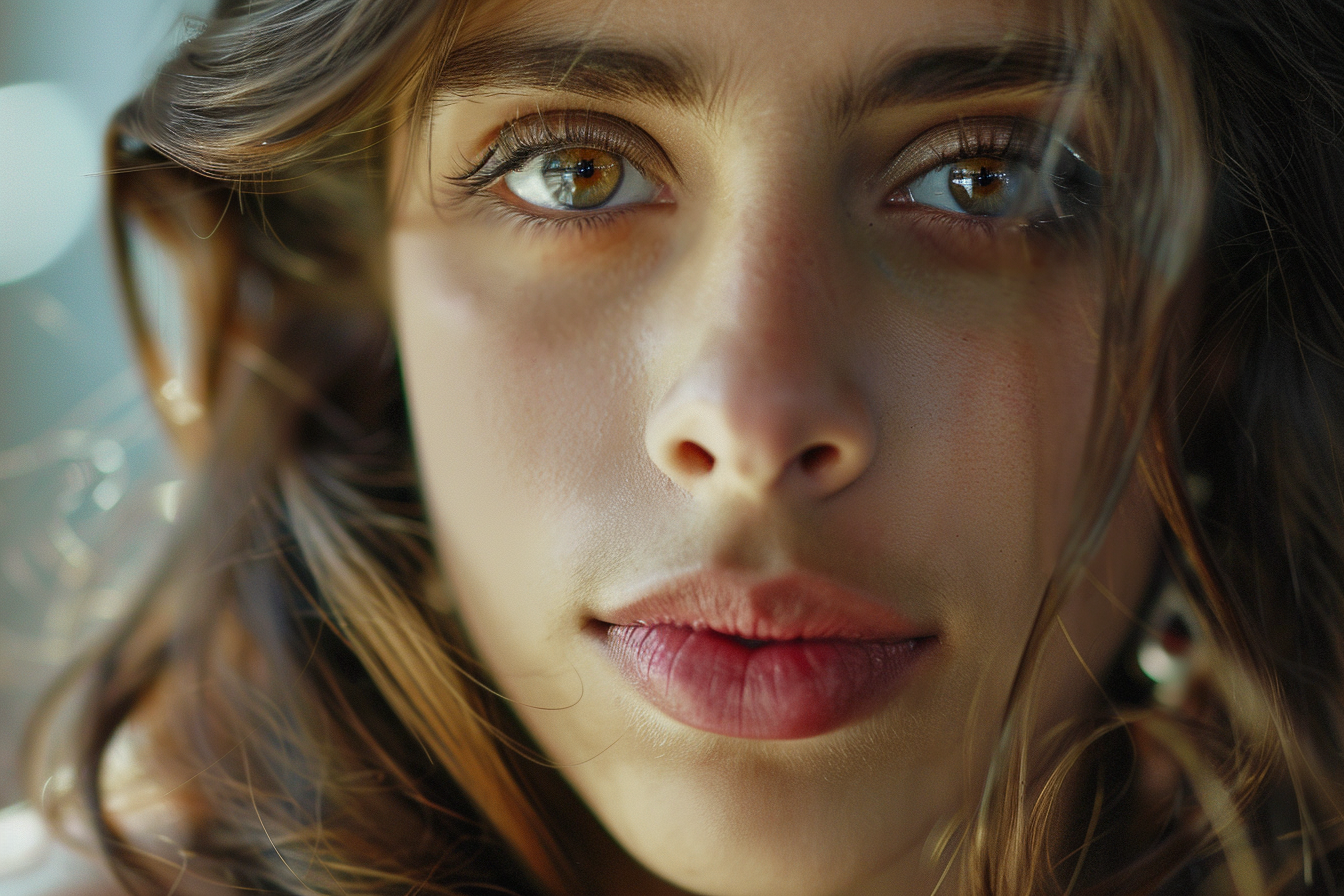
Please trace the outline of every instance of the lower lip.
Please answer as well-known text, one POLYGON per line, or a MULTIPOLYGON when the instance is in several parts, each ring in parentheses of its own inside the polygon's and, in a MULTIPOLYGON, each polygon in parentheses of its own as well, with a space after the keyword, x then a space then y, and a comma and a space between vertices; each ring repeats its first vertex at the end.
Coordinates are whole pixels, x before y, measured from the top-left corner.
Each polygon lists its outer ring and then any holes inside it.
POLYGON ((751 642, 712 631, 667 624, 653 625, 607 625, 604 642, 619 671, 657 708, 675 720, 706 732, 748 739, 798 739, 821 735, 863 718, 889 701, 910 675, 915 664, 932 650, 934 637, 892 641, 839 639, 816 639, 751 642))

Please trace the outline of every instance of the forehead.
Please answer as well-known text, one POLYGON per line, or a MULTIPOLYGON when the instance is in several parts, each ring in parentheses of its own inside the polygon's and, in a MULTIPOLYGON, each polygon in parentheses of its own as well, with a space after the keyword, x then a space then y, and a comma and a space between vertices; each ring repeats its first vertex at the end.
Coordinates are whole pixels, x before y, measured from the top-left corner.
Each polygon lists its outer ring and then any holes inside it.
MULTIPOLYGON (((905 62, 943 51, 956 57, 913 72, 907 64, 898 88, 919 93, 919 75, 934 82, 954 71, 985 74, 1020 85, 1037 83, 1068 68, 1052 8, 1043 0, 749 0, 484 0, 471 6, 456 41, 445 91, 466 96, 493 66, 504 82, 528 68, 519 88, 548 86, 583 93, 584 77, 604 69, 634 93, 663 94, 662 99, 717 105, 764 85, 775 92, 792 91, 841 106, 859 101, 860 85, 871 86, 905 62)), ((489 88, 510 87, 497 79, 489 88)))
MULTIPOLYGON (((460 36, 470 39, 488 31, 538 27, 594 36, 617 33, 651 42, 671 41, 686 46, 731 48, 740 51, 816 48, 840 43, 858 48, 878 42, 918 41, 929 35, 950 38, 1000 39, 1022 29, 1036 30, 1046 26, 1051 7, 1039 0, 753 0, 479 0, 469 6, 460 36)), ((795 57, 786 60, 795 65, 802 60, 795 57)))

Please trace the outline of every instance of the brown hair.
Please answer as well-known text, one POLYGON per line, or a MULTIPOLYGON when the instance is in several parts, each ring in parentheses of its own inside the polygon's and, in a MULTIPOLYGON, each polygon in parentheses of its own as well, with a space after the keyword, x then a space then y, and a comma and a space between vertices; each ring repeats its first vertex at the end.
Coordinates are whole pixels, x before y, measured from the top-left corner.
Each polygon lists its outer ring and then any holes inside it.
MULTIPOLYGON (((574 800, 495 695, 436 596, 441 588, 417 483, 385 292, 386 156, 398 109, 427 109, 436 74, 448 64, 465 3, 430 0, 228 0, 111 128, 112 203, 127 310, 153 393, 197 476, 189 511, 137 609, 65 681, 77 710, 35 731, 35 788, 55 766, 71 765, 105 851, 126 886, 146 893, 209 879, 270 892, 348 893, 586 892, 600 873, 569 838, 574 800), (135 845, 104 806, 104 754, 126 730, 145 731, 159 780, 184 780, 171 797, 186 824, 178 862, 135 845), (135 288, 135 255, 146 237, 176 258, 194 327, 190 370, 170 370, 135 288)), ((1344 681, 1344 486, 1340 486, 1344 262, 1344 94, 1341 38, 1309 2, 1182 2, 1160 6, 1117 0, 1063 11, 1081 52, 1073 78, 1097 84, 1112 107, 1108 288, 1091 471, 1074 513, 1078 521, 1029 643, 983 801, 948 838, 972 893, 1150 893, 1226 872, 1240 892, 1311 892, 1331 883, 1340 812, 1341 686, 1344 681), (1167 518, 1172 569, 1186 582, 1213 656, 1199 713, 1178 713, 1115 693, 1110 717, 1079 720, 1045 746, 1028 737, 1029 685, 1054 616, 1080 578, 1136 465, 1167 518), (1179 760, 1188 796, 1138 832, 1127 821, 1150 809, 1131 779, 1151 748, 1179 760), (1077 808, 1062 796, 1069 768, 1103 769, 1064 855, 1048 832, 1077 808), (1213 498, 1197 510, 1185 482, 1191 468, 1211 482, 1213 498)))

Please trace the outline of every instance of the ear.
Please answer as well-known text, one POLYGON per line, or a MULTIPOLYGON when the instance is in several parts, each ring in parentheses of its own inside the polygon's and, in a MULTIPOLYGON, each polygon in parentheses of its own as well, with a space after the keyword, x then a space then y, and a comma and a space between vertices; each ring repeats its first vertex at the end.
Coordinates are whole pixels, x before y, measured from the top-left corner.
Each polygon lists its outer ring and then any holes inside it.
POLYGON ((150 394, 176 450, 191 465, 200 460, 211 442, 212 418, 217 403, 221 362, 233 334, 240 263, 238 221, 230 203, 235 191, 228 184, 193 173, 115 130, 108 138, 110 226, 120 289, 134 346, 150 394))

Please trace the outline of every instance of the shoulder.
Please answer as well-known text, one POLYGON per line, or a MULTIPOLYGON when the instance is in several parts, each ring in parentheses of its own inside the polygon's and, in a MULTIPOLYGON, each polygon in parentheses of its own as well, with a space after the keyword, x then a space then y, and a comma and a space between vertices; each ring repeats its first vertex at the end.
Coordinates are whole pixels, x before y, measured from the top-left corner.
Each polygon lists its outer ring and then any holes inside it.
POLYGON ((0 811, 0 891, 6 896, 123 896, 123 892, 111 876, 97 861, 90 852, 80 850, 55 838, 37 812, 21 804, 0 811))

